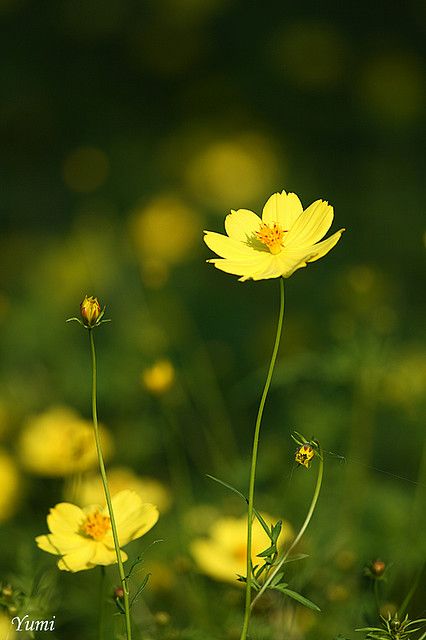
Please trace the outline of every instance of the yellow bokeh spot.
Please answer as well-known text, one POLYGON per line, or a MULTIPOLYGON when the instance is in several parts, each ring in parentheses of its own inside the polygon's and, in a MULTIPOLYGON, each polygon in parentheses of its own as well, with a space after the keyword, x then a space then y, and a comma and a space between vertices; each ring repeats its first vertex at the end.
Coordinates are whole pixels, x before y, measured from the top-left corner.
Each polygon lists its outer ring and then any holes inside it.
MULTIPOLYGON (((213 523, 209 532, 209 537, 195 539, 191 545, 191 552, 200 570, 216 580, 229 581, 237 585, 242 583, 237 582, 237 575, 245 576, 246 572, 246 560, 247 518, 222 517, 213 523)), ((262 561, 256 556, 270 546, 271 541, 256 518, 253 522, 252 535, 252 558, 253 564, 258 564, 262 561)), ((293 531, 289 522, 283 521, 282 530, 278 540, 278 547, 280 548, 293 537, 293 531)), ((265 521, 269 526, 278 520, 266 514, 262 514, 265 521)))
POLYGON ((273 67, 281 73, 291 78, 295 84, 309 88, 332 85, 338 81, 343 75, 345 67, 346 49, 344 39, 333 25, 317 22, 299 23, 288 26, 272 39, 270 49, 270 55, 273 67))
POLYGON ((21 486, 20 476, 16 465, 12 457, 4 451, 0 450, 0 485, 1 489, 0 494, 0 522, 8 519, 16 512, 21 486))
MULTIPOLYGON (((97 455, 94 439, 92 422, 83 419, 71 409, 64 407, 53 407, 44 413, 29 419, 21 435, 19 442, 19 452, 21 463, 27 471, 46 477, 58 477, 71 475, 94 467, 97 463, 97 455)), ((101 426, 100 433, 104 454, 107 458, 112 452, 112 441, 105 428, 101 426)))
POLYGON ((173 365, 169 360, 163 359, 164 360, 159 360, 151 367, 144 370, 141 375, 141 380, 144 387, 151 393, 157 395, 161 395, 170 389, 173 384, 175 377, 175 371, 173 365))
POLYGON ((163 260, 168 264, 177 263, 191 258, 191 252, 198 241, 202 226, 195 211, 176 195, 161 195, 154 199, 145 206, 137 209, 133 214, 131 222, 131 234, 142 264, 145 259, 163 260))
POLYGON ((215 140, 193 155, 188 164, 186 172, 186 180, 191 191, 205 204, 218 210, 230 208, 230 203, 237 202, 244 202, 250 205, 273 187, 278 177, 278 160, 271 142, 265 137, 258 133, 248 133, 237 137, 229 139, 215 140))
MULTIPOLYGON (((125 467, 116 467, 108 470, 108 481, 110 489, 112 495, 115 495, 121 491, 127 489, 135 492, 141 499, 143 503, 155 504, 162 514, 170 508, 172 499, 169 489, 160 481, 152 477, 138 476, 132 469, 125 467)), ((65 493, 65 500, 71 500, 81 506, 92 504, 101 504, 105 501, 103 485, 100 477, 98 473, 90 473, 85 475, 77 485, 70 485, 65 493)))
POLYGON ((0 610, 0 640, 14 640, 16 637, 15 627, 12 625, 11 620, 5 613, 0 610))
POLYGON ((424 105, 423 71, 420 61, 413 55, 403 52, 390 52, 381 54, 371 59, 364 70, 361 85, 362 99, 370 111, 382 122, 393 124, 410 122, 418 117, 422 112, 424 105))
POLYGON ((68 188, 76 192, 86 193, 94 191, 102 185, 108 177, 109 171, 109 163, 107 155, 101 149, 94 147, 81 147, 70 152, 64 161, 63 168, 63 179, 68 188))

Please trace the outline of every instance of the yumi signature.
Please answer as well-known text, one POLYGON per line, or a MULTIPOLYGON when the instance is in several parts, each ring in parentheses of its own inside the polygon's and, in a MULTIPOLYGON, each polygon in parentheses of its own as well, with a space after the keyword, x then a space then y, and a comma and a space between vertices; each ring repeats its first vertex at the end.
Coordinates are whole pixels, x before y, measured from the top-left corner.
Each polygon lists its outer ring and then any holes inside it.
POLYGON ((55 616, 54 614, 50 620, 30 620, 29 615, 25 614, 22 618, 18 616, 12 618, 11 622, 15 627, 15 632, 26 631, 53 631, 55 628, 55 616))

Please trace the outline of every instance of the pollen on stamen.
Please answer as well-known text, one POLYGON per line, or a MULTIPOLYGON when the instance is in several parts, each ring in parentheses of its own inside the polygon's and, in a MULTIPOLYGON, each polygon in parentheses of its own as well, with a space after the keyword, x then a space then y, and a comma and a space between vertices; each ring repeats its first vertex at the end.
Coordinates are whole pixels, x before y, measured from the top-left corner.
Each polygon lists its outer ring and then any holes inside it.
POLYGON ((259 231, 256 232, 256 236, 261 243, 267 246, 270 252, 275 255, 281 252, 282 248, 282 241, 284 236, 285 230, 283 230, 277 222, 274 222, 272 226, 262 222, 259 231))
POLYGON ((95 513, 89 514, 84 522, 81 527, 82 533, 89 537, 90 537, 97 541, 101 540, 105 535, 107 531, 111 528, 110 519, 108 516, 104 516, 98 510, 95 513))

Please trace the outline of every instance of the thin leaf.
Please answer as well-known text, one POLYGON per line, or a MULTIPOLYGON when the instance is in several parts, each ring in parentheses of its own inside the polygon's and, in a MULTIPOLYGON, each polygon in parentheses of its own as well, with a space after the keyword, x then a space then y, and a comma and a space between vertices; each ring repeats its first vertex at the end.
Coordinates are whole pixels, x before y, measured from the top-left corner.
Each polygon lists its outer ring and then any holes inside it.
POLYGON ((281 585, 278 585, 272 588, 279 591, 286 595, 295 600, 306 607, 318 612, 321 612, 321 609, 314 603, 305 597, 300 594, 281 585))

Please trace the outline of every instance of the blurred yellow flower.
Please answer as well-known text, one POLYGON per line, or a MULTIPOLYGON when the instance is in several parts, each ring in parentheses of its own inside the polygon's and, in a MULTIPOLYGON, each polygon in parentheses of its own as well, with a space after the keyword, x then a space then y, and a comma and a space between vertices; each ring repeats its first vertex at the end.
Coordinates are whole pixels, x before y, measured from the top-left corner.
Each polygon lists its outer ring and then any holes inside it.
POLYGON ((150 259, 162 260, 167 264, 172 264, 187 260, 188 256, 195 245, 201 224, 195 212, 179 197, 167 194, 158 196, 142 208, 136 209, 131 222, 131 229, 134 242, 142 260, 150 259))
MULTIPOLYGON (((122 467, 108 469, 108 482, 112 496, 125 489, 133 490, 144 502, 155 504, 161 513, 165 512, 170 507, 171 501, 171 497, 170 492, 164 484, 154 478, 139 476, 134 473, 130 468, 122 467)), ((90 473, 84 477, 74 491, 73 496, 73 500, 79 505, 96 504, 104 502, 104 490, 100 475, 96 473, 90 473)))
POLYGON ((304 211, 297 194, 284 192, 272 194, 265 205, 261 218, 251 211, 244 209, 231 212, 225 219, 225 228, 227 236, 207 231, 204 239, 207 245, 221 257, 209 260, 219 269, 228 273, 240 276, 240 282, 250 279, 257 280, 291 276, 296 270, 322 257, 332 249, 339 240, 344 229, 340 230, 325 240, 319 242, 331 226, 333 219, 333 208, 325 201, 317 200, 304 211))
MULTIPOLYGON (((73 504, 67 503, 60 503, 50 510, 47 521, 50 534, 38 536, 36 541, 39 548, 49 553, 62 556, 58 562, 58 567, 62 570, 74 572, 93 568, 98 565, 109 565, 117 562, 108 508, 95 505, 88 506, 83 509, 73 504)), ((140 497, 133 491, 125 490, 112 497, 112 504, 116 522, 120 548, 143 535, 153 527, 158 519, 158 508, 150 503, 143 503, 140 497)), ((121 557, 124 562, 127 558, 127 554, 121 550, 121 557)))
POLYGON ((172 363, 169 360, 163 359, 157 361, 151 367, 144 370, 141 375, 141 380, 145 388, 151 393, 155 395, 160 395, 169 390, 173 383, 175 378, 175 371, 172 363))
MULTIPOLYGON (((190 550, 200 570, 216 580, 235 583, 238 575, 246 576, 247 526, 247 517, 238 518, 232 517, 224 517, 219 519, 212 525, 209 537, 196 539, 192 542, 190 550)), ((255 556, 270 546, 270 539, 256 518, 253 523, 252 534, 252 561, 254 565, 263 563, 262 559, 255 556)), ((293 537, 293 531, 291 525, 283 520, 283 526, 278 541, 278 547, 280 548, 293 537)), ((278 520, 266 514, 261 515, 269 526, 278 520)))
MULTIPOLYGON (((97 456, 92 423, 81 418, 76 412, 66 407, 53 407, 44 413, 30 419, 21 435, 19 443, 19 453, 22 464, 26 470, 39 475, 51 477, 65 476, 84 471, 91 468, 97 464, 97 456)), ((112 440, 105 428, 101 426, 101 437, 104 454, 109 455, 112 450, 112 440)))
POLYGON ((6 520, 12 516, 16 511, 18 499, 21 487, 20 476, 14 460, 5 452, 0 449, 0 485, 1 489, 0 494, 0 522, 6 520))
POLYGON ((0 640, 12 640, 16 638, 16 635, 14 627, 9 617, 4 613, 0 609, 0 640))

